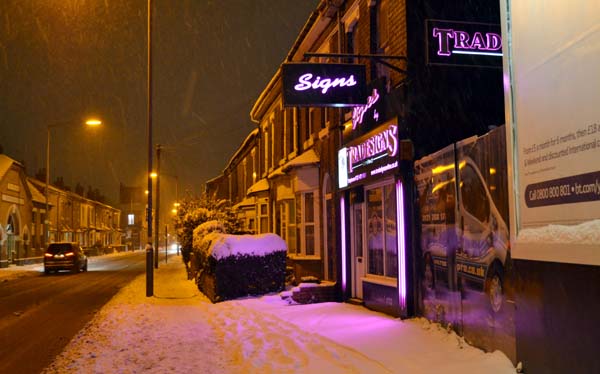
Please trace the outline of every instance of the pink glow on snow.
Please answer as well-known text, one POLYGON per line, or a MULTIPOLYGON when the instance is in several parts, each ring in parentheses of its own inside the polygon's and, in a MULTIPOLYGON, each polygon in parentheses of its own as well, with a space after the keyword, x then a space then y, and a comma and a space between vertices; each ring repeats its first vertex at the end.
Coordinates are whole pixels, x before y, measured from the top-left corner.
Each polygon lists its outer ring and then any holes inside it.
POLYGON ((515 368, 502 352, 487 353, 468 345, 462 338, 440 326, 422 318, 402 320, 347 303, 322 303, 291 306, 276 294, 255 298, 244 298, 213 304, 187 278, 184 266, 179 257, 172 256, 166 265, 161 265, 155 274, 155 297, 145 298, 145 276, 141 275, 123 289, 95 315, 92 321, 72 339, 65 349, 43 374, 96 373, 215 373, 223 374, 260 373, 325 373, 330 374, 363 373, 377 374, 403 373, 420 374, 429 373, 462 374, 467 373, 514 374, 515 368))

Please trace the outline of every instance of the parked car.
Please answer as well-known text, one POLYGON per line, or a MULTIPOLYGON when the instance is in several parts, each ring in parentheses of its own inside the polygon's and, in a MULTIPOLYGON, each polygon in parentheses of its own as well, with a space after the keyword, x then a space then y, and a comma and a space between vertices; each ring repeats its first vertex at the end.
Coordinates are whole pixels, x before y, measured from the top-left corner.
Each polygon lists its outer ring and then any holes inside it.
POLYGON ((80 271, 87 271, 88 265, 88 260, 83 250, 78 243, 66 242, 57 242, 49 244, 44 256, 44 272, 48 274, 53 271, 68 270, 73 273, 77 273, 80 271))

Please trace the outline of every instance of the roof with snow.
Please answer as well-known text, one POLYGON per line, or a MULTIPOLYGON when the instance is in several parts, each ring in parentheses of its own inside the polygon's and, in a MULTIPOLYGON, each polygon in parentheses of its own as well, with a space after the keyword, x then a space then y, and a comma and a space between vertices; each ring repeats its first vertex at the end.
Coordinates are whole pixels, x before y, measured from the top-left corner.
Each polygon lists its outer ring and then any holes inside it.
POLYGON ((316 154, 315 150, 311 148, 307 151, 296 157, 285 164, 282 169, 284 172, 289 170, 295 168, 303 166, 315 165, 320 162, 319 156, 316 154))
POLYGON ((32 196, 32 200, 35 202, 41 203, 45 203, 46 201, 45 196, 36 188, 34 184, 30 182, 29 177, 27 180, 27 186, 30 191, 32 196))
POLYGON ((253 206, 255 205, 255 201, 254 198, 250 198, 249 197, 245 198, 241 201, 233 206, 232 208, 235 209, 246 207, 253 206))
POLYGON ((267 178, 262 178, 264 179, 261 179, 250 187, 247 192, 248 195, 259 192, 264 191, 268 191, 269 189, 269 184, 267 178))
POLYGON ((16 165, 22 166, 20 163, 13 159, 3 154, 0 154, 0 178, 1 180, 4 176, 12 166, 14 164, 18 164, 16 165))

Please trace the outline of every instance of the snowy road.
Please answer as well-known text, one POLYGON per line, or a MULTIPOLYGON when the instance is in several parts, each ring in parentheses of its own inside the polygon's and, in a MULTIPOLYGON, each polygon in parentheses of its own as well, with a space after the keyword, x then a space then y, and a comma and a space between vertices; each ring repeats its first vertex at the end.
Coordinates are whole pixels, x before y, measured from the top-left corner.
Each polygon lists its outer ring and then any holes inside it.
POLYGON ((21 272, 18 277, 11 279, 5 278, 0 281, 0 373, 38 373, 46 367, 74 336, 93 318, 94 314, 124 286, 144 271, 145 258, 142 252, 126 255, 94 257, 89 259, 89 269, 87 273, 72 274, 64 272, 44 276, 42 264, 31 268, 28 272, 21 272))

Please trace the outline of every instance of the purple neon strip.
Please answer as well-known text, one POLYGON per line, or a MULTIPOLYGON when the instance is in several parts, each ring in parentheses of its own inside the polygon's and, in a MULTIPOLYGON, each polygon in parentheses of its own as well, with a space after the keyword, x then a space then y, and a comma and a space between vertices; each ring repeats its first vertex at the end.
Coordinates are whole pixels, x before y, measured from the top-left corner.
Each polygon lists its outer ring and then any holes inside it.
POLYGON ((345 199, 343 195, 340 200, 341 216, 340 214, 341 222, 341 244, 342 274, 342 291, 344 295, 346 291, 347 282, 346 253, 346 242, 345 209, 345 199))
POLYGON ((406 308, 407 289, 406 280, 406 273, 405 254, 406 250, 405 245, 405 225, 404 212, 403 189, 402 183, 399 179, 396 184, 397 204, 397 220, 398 234, 397 238, 398 250, 399 287, 398 291, 399 295, 399 304, 402 309, 406 308))
POLYGON ((452 53, 457 54, 479 55, 494 56, 500 56, 504 55, 502 53, 486 52, 476 52, 466 51, 456 50, 452 50, 452 53))

